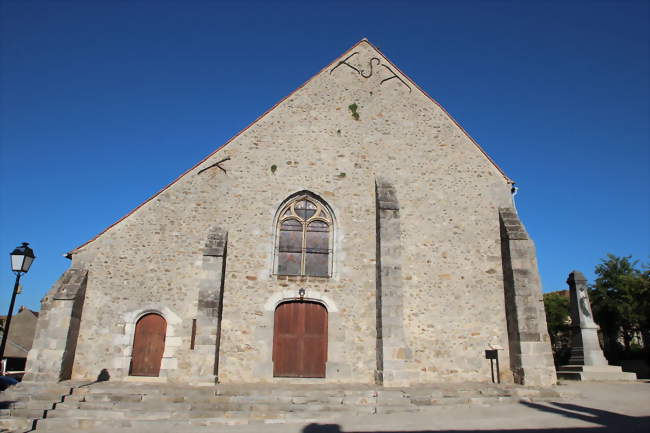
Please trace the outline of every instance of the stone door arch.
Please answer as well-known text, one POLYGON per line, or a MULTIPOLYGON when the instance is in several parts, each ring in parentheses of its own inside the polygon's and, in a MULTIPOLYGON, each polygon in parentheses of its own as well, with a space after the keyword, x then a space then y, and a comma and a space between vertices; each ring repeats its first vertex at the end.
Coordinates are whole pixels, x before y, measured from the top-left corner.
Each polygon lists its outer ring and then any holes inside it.
POLYGON ((150 313, 142 316, 136 323, 134 337, 130 370, 129 374, 132 376, 141 376, 158 377, 160 373, 160 368, 165 347, 165 343, 167 326, 166 320, 160 315, 155 313, 150 313))
POLYGON ((275 310, 273 348, 273 376, 280 377, 324 378, 326 371, 328 336, 328 311, 321 303, 303 301, 280 303, 275 310))

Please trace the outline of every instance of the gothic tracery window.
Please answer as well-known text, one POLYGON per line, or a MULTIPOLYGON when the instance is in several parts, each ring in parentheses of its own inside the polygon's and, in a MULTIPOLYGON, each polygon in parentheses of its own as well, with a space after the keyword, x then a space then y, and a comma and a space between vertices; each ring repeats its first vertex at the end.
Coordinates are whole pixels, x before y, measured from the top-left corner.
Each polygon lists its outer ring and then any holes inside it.
POLYGON ((278 222, 277 265, 277 274, 282 275, 313 276, 326 277, 330 276, 331 258, 332 219, 330 213, 320 201, 309 195, 300 195, 292 200, 282 208, 278 222))

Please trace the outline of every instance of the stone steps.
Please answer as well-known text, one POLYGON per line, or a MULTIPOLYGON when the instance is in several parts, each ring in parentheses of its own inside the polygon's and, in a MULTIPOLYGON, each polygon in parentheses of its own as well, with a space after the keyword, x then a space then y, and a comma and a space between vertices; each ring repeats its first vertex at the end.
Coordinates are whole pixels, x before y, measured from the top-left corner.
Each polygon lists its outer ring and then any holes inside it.
POLYGON ((62 401, 65 396, 70 394, 72 388, 80 384, 73 382, 67 382, 65 383, 50 383, 46 384, 36 383, 20 383, 7 389, 7 390, 0 392, 0 406, 5 412, 0 417, 0 431, 18 432, 22 432, 30 430, 34 419, 39 419, 43 417, 46 411, 52 409, 54 403, 62 401))
POLYGON ((635 373, 621 372, 588 372, 566 371, 558 371, 557 374, 558 379, 562 380, 595 381, 634 381, 638 379, 635 373))
POLYGON ((279 385, 222 385, 198 387, 166 384, 105 382, 88 385, 66 382, 55 386, 25 384, 3 397, 11 397, 10 412, 17 425, 31 425, 32 420, 36 418, 36 432, 66 433, 79 431, 85 433, 170 432, 197 433, 218 425, 321 422, 334 420, 343 416, 361 416, 418 412, 426 407, 460 405, 489 405, 528 399, 558 398, 558 393, 550 389, 516 387, 512 385, 475 384, 437 384, 408 388, 386 388, 367 385, 319 385, 301 386, 279 385))
MULTIPOLYGON (((209 406, 171 407, 165 407, 161 405, 135 408, 106 406, 102 407, 89 406, 82 403, 78 405, 63 406, 58 404, 54 410, 48 411, 47 418, 56 417, 76 416, 82 418, 101 418, 105 416, 111 418, 116 414, 124 414, 136 419, 148 419, 152 417, 160 419, 174 418, 185 415, 192 418, 213 417, 217 414, 229 412, 276 414, 303 412, 363 412, 369 414, 374 413, 375 406, 359 406, 316 404, 292 405, 276 405, 272 404, 256 405, 238 405, 214 407, 209 406)), ((398 409, 407 409, 412 407, 406 406, 398 409)), ((396 406, 386 406, 391 409, 396 406)))
POLYGON ((81 419, 50 418, 40 421, 35 432, 60 433, 80 432, 91 433, 139 432, 137 433, 152 432, 160 433, 161 429, 165 432, 175 431, 184 433, 195 432, 204 428, 213 426, 236 425, 288 423, 307 423, 330 419, 322 414, 305 414, 299 417, 271 418, 258 417, 243 414, 228 414, 222 417, 204 418, 195 420, 191 419, 179 421, 167 420, 113 420, 109 421, 103 420, 81 419))
POLYGON ((599 381, 632 381, 637 379, 636 373, 623 372, 620 366, 608 365, 598 365, 594 366, 582 365, 563 365, 557 371, 557 378, 563 380, 576 380, 599 381))
MULTIPOLYGON (((332 387, 320 388, 293 387, 280 385, 276 388, 267 384, 256 388, 247 386, 237 387, 221 385, 217 385, 210 387, 193 387, 181 385, 154 385, 142 386, 142 384, 132 384, 119 382, 108 384, 96 384, 85 387, 79 387, 75 389, 75 395, 115 395, 119 394, 167 396, 172 397, 181 396, 189 398, 202 398, 216 396, 253 397, 257 395, 272 396, 310 397, 311 396, 320 397, 324 395, 335 396, 376 396, 378 390, 374 388, 364 388, 360 389, 343 387, 337 388, 332 387)), ((402 392, 382 388, 378 389, 387 395, 391 392, 402 392)))
MULTIPOLYGON (((277 395, 273 394, 269 395, 265 394, 253 395, 210 395, 198 397, 179 395, 175 395, 127 394, 103 393, 92 393, 80 395, 87 402, 114 402, 137 403, 151 401, 164 401, 171 404, 192 401, 201 401, 213 403, 223 403, 243 401, 267 401, 271 398, 281 402, 293 402, 300 403, 309 402, 311 398, 314 401, 322 401, 324 398, 333 403, 350 403, 361 402, 376 398, 376 395, 329 395, 325 394, 313 396, 307 395, 277 395)), ((74 396, 80 396, 75 390, 74 396)))

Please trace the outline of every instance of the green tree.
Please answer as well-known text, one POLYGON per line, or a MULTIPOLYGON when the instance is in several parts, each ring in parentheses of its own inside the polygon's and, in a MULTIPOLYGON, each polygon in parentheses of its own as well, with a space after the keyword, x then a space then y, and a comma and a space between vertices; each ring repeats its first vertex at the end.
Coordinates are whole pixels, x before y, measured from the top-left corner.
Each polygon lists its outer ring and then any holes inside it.
POLYGON ((555 292, 547 293, 543 295, 548 330, 551 341, 555 364, 559 366, 567 363, 569 354, 570 332, 570 321, 569 298, 566 290, 559 292, 555 292))
POLYGON ((569 298, 565 292, 553 292, 544 294, 543 297, 549 334, 552 344, 554 348, 558 347, 564 344, 570 328, 569 298))
POLYGON ((637 302, 636 315, 642 336, 646 354, 650 356, 650 264, 644 264, 639 276, 633 286, 633 290, 635 294, 637 302))
POLYGON ((620 350, 617 338, 622 335, 625 351, 630 352, 632 336, 640 332, 643 336, 646 349, 650 341, 648 337, 649 313, 649 273, 647 267, 643 270, 637 269, 638 261, 632 261, 631 256, 621 257, 610 254, 596 266, 595 271, 597 277, 590 293, 592 307, 596 321, 600 326, 604 336, 605 348, 609 355, 616 355, 620 350))

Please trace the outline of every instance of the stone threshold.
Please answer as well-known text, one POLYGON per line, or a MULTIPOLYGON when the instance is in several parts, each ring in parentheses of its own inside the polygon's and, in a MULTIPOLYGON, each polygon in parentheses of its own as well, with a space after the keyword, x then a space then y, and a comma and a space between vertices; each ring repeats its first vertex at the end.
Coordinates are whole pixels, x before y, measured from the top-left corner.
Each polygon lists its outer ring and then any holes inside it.
POLYGON ((160 377, 140 376, 127 376, 120 380, 122 382, 149 383, 161 383, 163 384, 168 383, 168 379, 165 377, 160 377))

